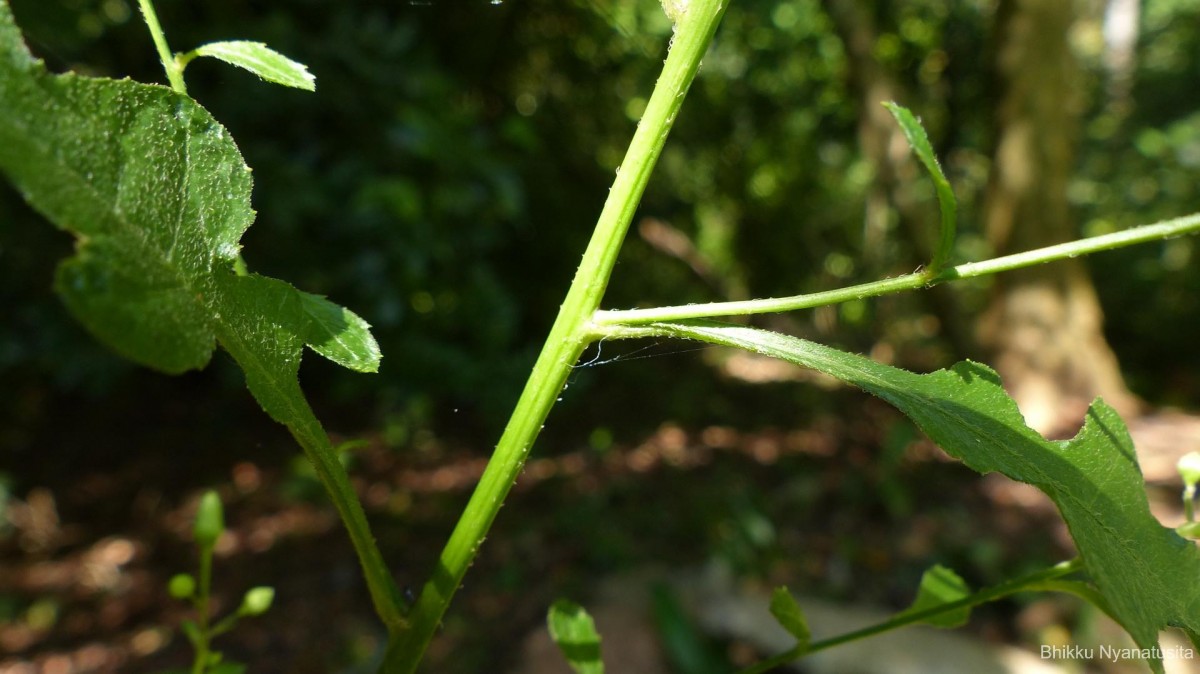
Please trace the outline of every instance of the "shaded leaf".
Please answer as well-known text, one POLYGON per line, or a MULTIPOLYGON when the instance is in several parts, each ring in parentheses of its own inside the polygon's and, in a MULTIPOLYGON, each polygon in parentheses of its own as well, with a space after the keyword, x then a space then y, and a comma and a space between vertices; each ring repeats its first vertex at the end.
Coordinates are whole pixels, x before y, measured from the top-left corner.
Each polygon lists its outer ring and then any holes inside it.
MULTIPOLYGON (((965 581, 949 568, 936 564, 923 574, 919 587, 917 596, 911 606, 906 612, 920 612, 970 597, 971 592, 965 581)), ((937 627, 946 628, 958 627, 966 623, 969 618, 970 610, 968 606, 933 616, 921 622, 937 627)))
POLYGON ((579 674, 603 674, 604 670, 600 649, 600 637, 596 631, 592 617, 580 606, 563 598, 553 604, 548 612, 547 623, 550 636, 559 647, 573 670, 579 674))
POLYGON ((315 91, 315 77, 308 71, 306 66, 290 59, 260 42, 246 41, 223 41, 205 44, 192 51, 188 56, 205 56, 212 57, 254 73, 264 80, 282 85, 311 91, 315 91))
MULTIPOLYGON (((746 349, 827 373, 882 398, 900 409, 943 449, 980 473, 998 472, 1037 487, 1054 501, 1068 526, 1088 575, 1110 606, 1113 614, 1142 649, 1156 647, 1160 629, 1175 625, 1195 632, 1200 624, 1200 550, 1160 524, 1150 513, 1144 483, 1126 427, 1113 409, 1098 399, 1089 408, 1083 428, 1071 441, 1048 441, 1029 428, 992 369, 969 361, 925 375, 916 374, 793 337, 750 328, 698 321, 654 324, 659 333, 746 349)), ((1162 663, 1150 661, 1159 672, 1162 663)))
POLYGON ((801 608, 787 588, 780 586, 773 591, 770 603, 770 612, 781 626, 797 639, 799 645, 808 645, 811 641, 811 633, 805 616, 801 608))
POLYGON ((235 273, 240 238, 253 219, 250 172, 226 130, 192 99, 159 86, 65 74, 52 75, 27 52, 7 4, 0 1, 0 146, 0 165, 29 202, 59 227, 79 236, 75 256, 60 264, 55 286, 72 313, 99 339, 132 360, 172 374, 205 366, 218 342, 232 354, 246 374, 248 387, 274 419, 293 426, 308 412, 296 378, 304 345, 335 362, 358 371, 376 371, 381 355, 365 321, 351 312, 275 279, 235 273))
POLYGON ((730 669, 722 664, 723 657, 711 645, 684 608, 675 590, 667 583, 653 583, 651 590, 651 607, 655 625, 663 651, 672 671, 678 674, 725 674, 730 669))
POLYGON ((893 102, 882 103, 897 121, 915 154, 926 169, 933 181, 940 211, 940 225, 938 242, 931 262, 929 266, 931 271, 936 271, 942 268, 952 252, 956 233, 956 220, 957 202, 952 189, 940 166, 926 133, 920 122, 908 109, 893 102))

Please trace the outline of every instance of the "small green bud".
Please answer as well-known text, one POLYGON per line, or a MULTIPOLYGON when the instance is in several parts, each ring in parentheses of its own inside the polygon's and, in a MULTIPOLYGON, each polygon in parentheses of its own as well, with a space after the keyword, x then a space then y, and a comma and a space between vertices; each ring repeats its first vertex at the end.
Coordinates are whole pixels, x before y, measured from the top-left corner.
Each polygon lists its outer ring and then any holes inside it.
POLYGON ((1181 457, 1177 464, 1177 468, 1186 485, 1195 487, 1200 481, 1200 452, 1193 451, 1181 457))
POLYGON ((192 575, 185 573, 174 575, 170 580, 168 586, 168 590, 171 596, 177 599, 189 599, 193 597, 196 589, 196 581, 192 575))
POLYGON ((270 607, 273 601, 275 591, 272 587, 260 586, 248 590, 244 596, 243 601, 238 610, 238 614, 242 616, 256 616, 265 613, 270 607))
POLYGON ((195 540, 200 546, 212 548, 224 530, 223 508, 219 497, 216 492, 210 490, 203 495, 199 505, 193 530, 195 540))

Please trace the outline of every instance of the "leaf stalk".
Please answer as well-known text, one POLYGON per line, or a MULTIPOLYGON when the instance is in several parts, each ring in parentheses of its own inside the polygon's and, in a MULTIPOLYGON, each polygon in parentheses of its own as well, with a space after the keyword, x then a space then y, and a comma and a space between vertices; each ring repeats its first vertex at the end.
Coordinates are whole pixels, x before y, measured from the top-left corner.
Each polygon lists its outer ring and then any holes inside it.
POLYGON ((983 261, 963 264, 932 273, 924 271, 832 290, 786 297, 661 307, 642 309, 597 311, 593 321, 603 334, 610 337, 615 336, 612 327, 650 324, 656 322, 782 312, 829 305, 936 285, 945 282, 988 276, 998 273, 1125 247, 1137 244, 1200 232, 1200 213, 1164 221, 983 261))
POLYGON ((303 450, 343 522, 359 560, 376 613, 384 623, 391 635, 399 633, 407 624, 401 595, 376 543, 357 495, 327 435, 313 413, 306 407, 295 415, 299 422, 287 424, 290 431, 303 450))

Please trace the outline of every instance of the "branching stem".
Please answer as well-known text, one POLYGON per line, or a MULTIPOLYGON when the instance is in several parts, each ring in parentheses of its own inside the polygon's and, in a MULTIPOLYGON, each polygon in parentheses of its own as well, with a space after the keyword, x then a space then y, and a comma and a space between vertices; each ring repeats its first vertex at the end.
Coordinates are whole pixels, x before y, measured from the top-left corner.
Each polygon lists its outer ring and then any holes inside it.
POLYGON ((943 282, 981 277, 1055 261, 1167 238, 1200 232, 1200 213, 1165 221, 983 261, 958 265, 934 274, 920 271, 910 274, 833 290, 787 297, 639 309, 598 311, 593 322, 599 327, 646 324, 667 321, 780 312, 817 307, 936 285, 943 282))
POLYGON ((789 650, 742 670, 737 674, 760 674, 814 653, 847 643, 864 639, 903 627, 924 622, 932 618, 993 601, 1018 592, 1046 589, 1047 584, 1082 569, 1082 561, 1077 558, 985 589, 959 600, 938 605, 924 610, 903 612, 883 622, 826 639, 796 646, 789 650))
POLYGON ((621 245, 671 127, 725 9, 723 0, 694 0, 680 20, 662 72, 614 182, 582 260, 547 339, 493 455, 441 555, 429 581, 424 586, 409 616, 412 625, 390 644, 381 671, 390 674, 413 673, 507 495, 518 476, 546 418, 583 350, 597 335, 590 323, 606 288, 621 245))

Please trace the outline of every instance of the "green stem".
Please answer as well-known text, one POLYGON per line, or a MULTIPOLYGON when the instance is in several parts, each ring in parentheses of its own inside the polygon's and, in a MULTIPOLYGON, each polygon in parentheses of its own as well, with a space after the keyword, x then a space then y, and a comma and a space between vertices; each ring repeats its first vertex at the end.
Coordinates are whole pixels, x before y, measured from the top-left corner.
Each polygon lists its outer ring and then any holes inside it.
POLYGON ((300 423, 289 423, 288 428, 304 452, 343 521, 360 562, 375 610, 386 626, 390 634, 398 634, 407 624, 400 593, 371 532, 360 502, 346 472, 320 423, 306 405, 302 410, 295 410, 295 416, 300 419, 300 423))
POLYGON ((228 615, 212 627, 209 631, 209 638, 213 639, 232 630, 236 625, 241 616, 236 611, 228 615))
POLYGON ((209 648, 211 637, 209 633, 211 584, 213 549, 213 545, 202 545, 200 551, 200 561, 198 585, 198 592, 196 600, 197 620, 197 639, 195 656, 192 668, 192 674, 205 674, 209 657, 209 648))
POLYGON ((1104 235, 1096 236, 980 262, 968 263, 945 269, 935 274, 920 272, 833 290, 788 297, 627 310, 597 311, 593 321, 599 326, 631 325, 699 318, 781 312, 822 306, 936 285, 946 281, 974 278, 1161 239, 1200 232, 1200 213, 1104 235))
POLYGON ((542 350, 493 455, 441 555, 435 569, 410 614, 411 627, 390 644, 380 672, 395 674, 414 672, 452 598, 524 464, 543 423, 565 383, 573 365, 596 334, 590 323, 606 288, 622 242, 671 127, 724 11, 723 0, 695 0, 679 23, 661 75, 624 158, 583 258, 542 350))
POLYGON ((843 644, 867 638, 913 624, 924 622, 934 617, 996 600, 1018 592, 1042 589, 1047 583, 1082 569, 1082 561, 1078 558, 982 590, 965 598, 919 611, 906 611, 880 623, 830 638, 806 644, 799 644, 793 648, 741 671, 737 674, 760 674, 805 656, 843 644))
POLYGON ((186 87, 182 75, 182 69, 173 56, 166 40, 165 34, 160 24, 151 0, 139 0, 139 5, 172 89, 181 94, 187 94, 186 87))

